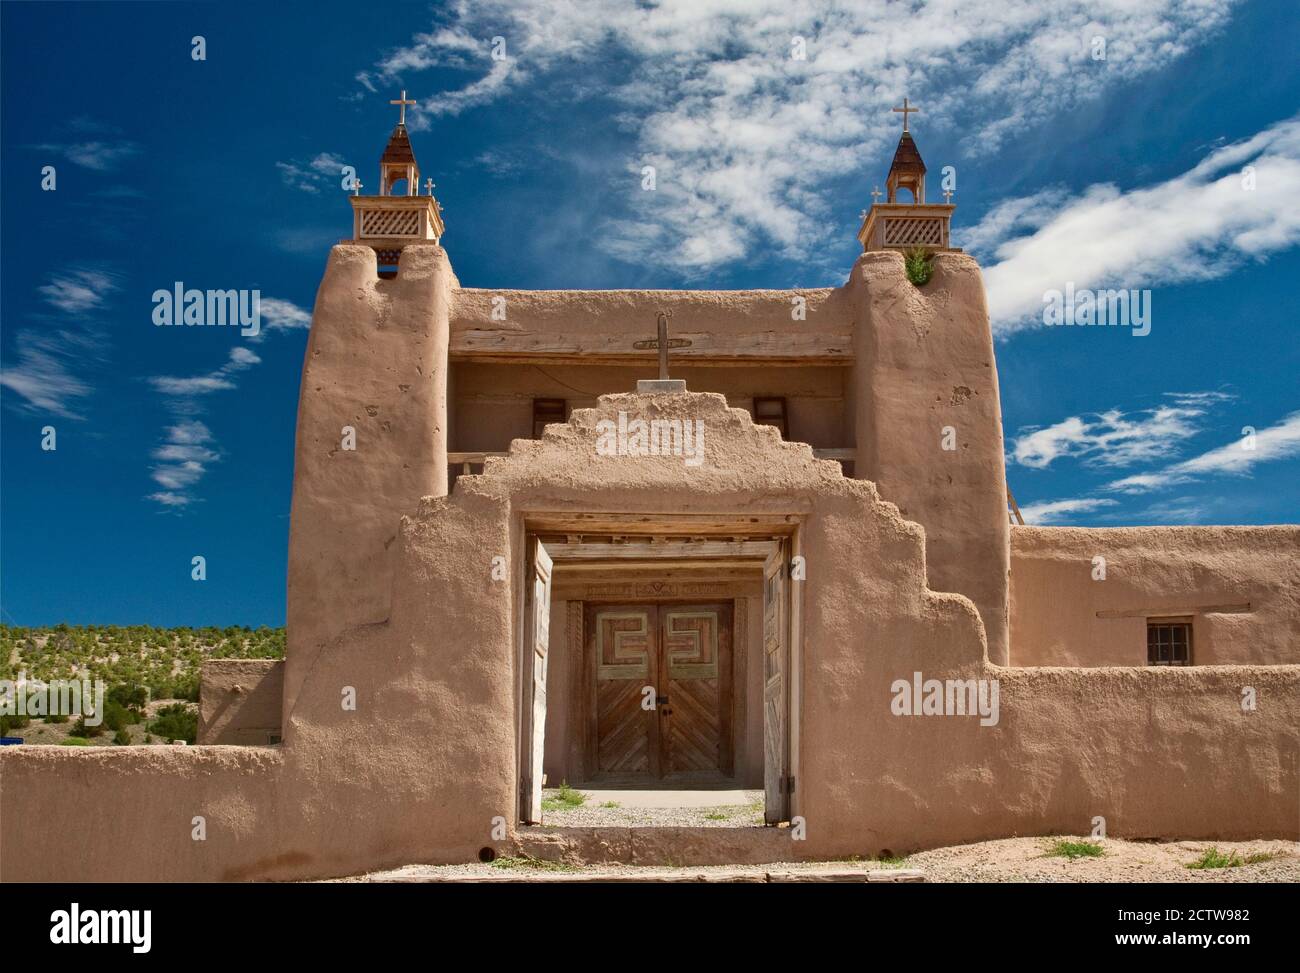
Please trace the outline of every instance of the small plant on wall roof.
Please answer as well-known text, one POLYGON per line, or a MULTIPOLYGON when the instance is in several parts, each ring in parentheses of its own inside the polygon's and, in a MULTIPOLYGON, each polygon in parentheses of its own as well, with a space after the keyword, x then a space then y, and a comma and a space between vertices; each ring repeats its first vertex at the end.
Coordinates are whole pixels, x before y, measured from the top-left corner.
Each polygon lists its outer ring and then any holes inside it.
POLYGON ((915 285, 919 287, 925 284, 930 280, 933 270, 932 256, 925 248, 915 247, 905 253, 905 268, 908 279, 915 285))

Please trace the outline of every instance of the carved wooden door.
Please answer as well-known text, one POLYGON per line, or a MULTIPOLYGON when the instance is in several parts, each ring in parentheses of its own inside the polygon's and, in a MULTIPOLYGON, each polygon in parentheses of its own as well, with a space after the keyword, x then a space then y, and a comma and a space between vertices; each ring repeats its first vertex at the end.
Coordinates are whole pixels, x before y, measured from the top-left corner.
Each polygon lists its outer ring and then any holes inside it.
POLYGON ((660 735, 665 773, 715 772, 730 776, 733 769, 731 722, 732 618, 731 604, 667 605, 660 607, 660 632, 661 674, 660 735))
POLYGON ((662 775, 656 709, 644 707, 645 689, 656 685, 658 662, 658 617, 654 605, 588 605, 586 629, 589 659, 595 674, 591 718, 595 724, 596 751, 594 765, 597 773, 608 775, 662 775))
POLYGON ((594 675, 590 704, 595 770, 599 775, 664 777, 671 774, 706 772, 729 775, 733 772, 732 711, 732 608, 731 604, 679 605, 588 605, 586 615, 587 656, 594 675))

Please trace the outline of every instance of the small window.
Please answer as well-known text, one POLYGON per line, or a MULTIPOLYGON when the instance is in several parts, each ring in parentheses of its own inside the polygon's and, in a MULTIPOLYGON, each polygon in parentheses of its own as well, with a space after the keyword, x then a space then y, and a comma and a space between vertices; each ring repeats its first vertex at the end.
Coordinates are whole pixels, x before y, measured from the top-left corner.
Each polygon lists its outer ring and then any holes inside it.
POLYGON ((1147 625, 1148 664, 1154 666, 1188 666, 1192 664, 1192 625, 1190 620, 1149 619, 1147 625))
POLYGON ((565 399, 538 398, 533 400, 533 439, 540 439, 547 424, 556 423, 564 423, 567 419, 567 403, 565 399))
POLYGON ((779 429, 784 439, 789 439, 786 405, 786 399, 782 397, 763 397, 755 396, 753 400, 753 419, 756 424, 771 425, 779 429))

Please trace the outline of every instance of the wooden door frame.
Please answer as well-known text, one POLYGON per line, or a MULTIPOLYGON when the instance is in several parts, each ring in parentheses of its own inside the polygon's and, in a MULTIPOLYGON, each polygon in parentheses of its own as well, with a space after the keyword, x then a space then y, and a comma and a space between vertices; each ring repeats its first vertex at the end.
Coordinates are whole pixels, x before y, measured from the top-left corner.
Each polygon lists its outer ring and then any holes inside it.
MULTIPOLYGON (((731 520, 731 530, 715 526, 730 523, 722 516, 708 521, 715 536, 706 541, 665 544, 649 540, 628 540, 616 516, 602 517, 599 528, 588 516, 529 514, 524 521, 525 550, 532 551, 531 541, 540 541, 540 535, 568 528, 572 522, 585 534, 605 533, 621 536, 619 544, 588 545, 582 542, 549 542, 545 546, 555 565, 609 561, 613 567, 642 562, 658 565, 675 563, 748 564, 761 570, 766 557, 778 550, 789 569, 791 559, 802 554, 802 515, 795 514, 731 520), (748 533, 780 525, 786 531, 777 539, 741 540, 748 533)), ((783 821, 799 813, 802 794, 798 781, 802 683, 802 583, 787 583, 784 617, 788 689, 785 695, 785 746, 790 787, 780 816, 783 821)), ((680 535, 693 532, 674 527, 674 519, 670 516, 654 521, 655 529, 680 535)), ((530 707, 521 707, 519 741, 534 738, 523 722, 534 719, 530 707)), ((527 619, 520 627, 520 661, 526 660, 527 619)), ((528 700, 529 671, 521 671, 521 699, 528 700)), ((593 774, 595 758, 585 746, 584 772, 593 774)), ((524 565, 525 586, 531 582, 531 555, 524 565)), ((584 600, 580 616, 586 629, 586 604, 584 600)), ((733 605, 733 631, 740 614, 733 605)), ((521 788, 524 783, 521 752, 521 788)), ((733 696, 740 689, 733 684, 733 696)))

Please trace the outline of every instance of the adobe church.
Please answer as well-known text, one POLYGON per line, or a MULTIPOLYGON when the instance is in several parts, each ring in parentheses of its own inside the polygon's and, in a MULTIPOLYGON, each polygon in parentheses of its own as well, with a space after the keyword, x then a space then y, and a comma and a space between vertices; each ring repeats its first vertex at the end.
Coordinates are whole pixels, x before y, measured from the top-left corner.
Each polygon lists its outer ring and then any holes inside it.
POLYGON ((697 864, 866 857, 1011 835, 1090 834, 1103 819, 1107 835, 1135 838, 1300 839, 1300 527, 1043 528, 1020 525, 1006 479, 997 369, 979 265, 949 243, 954 204, 927 202, 925 165, 902 106, 903 128, 882 195, 863 216, 860 256, 839 288, 732 291, 528 291, 460 286, 431 180, 423 183, 404 115, 404 92, 372 195, 351 195, 352 237, 332 248, 316 301, 301 383, 291 521, 285 661, 213 661, 204 666, 199 747, 11 748, 2 753, 4 879, 293 880, 525 852, 577 861, 697 864), (766 828, 547 829, 540 789, 558 784, 763 789, 766 828), (930 280, 913 284, 903 254, 929 256, 930 280), (99 808, 93 831, 78 816, 87 805, 99 808))

